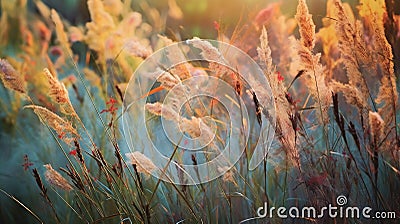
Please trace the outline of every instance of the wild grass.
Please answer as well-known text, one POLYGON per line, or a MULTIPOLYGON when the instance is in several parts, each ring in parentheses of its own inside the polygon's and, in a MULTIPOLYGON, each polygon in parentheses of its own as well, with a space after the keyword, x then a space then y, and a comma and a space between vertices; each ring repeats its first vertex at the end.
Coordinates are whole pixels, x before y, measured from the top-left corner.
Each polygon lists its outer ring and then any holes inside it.
MULTIPOLYGON (((211 109, 219 139, 212 147, 219 148, 225 138, 224 132, 229 125, 226 112, 213 101, 208 100, 196 102, 197 108, 186 107, 185 114, 161 104, 162 94, 189 78, 202 74, 218 77, 230 84, 244 101, 250 115, 248 127, 252 135, 239 161, 221 177, 209 182, 195 185, 178 185, 153 177, 151 172, 167 172, 158 168, 155 161, 145 155, 146 147, 129 151, 121 126, 125 89, 137 66, 157 50, 173 43, 180 38, 165 36, 165 16, 144 2, 140 5, 143 15, 131 7, 131 1, 111 1, 87 0, 90 21, 83 25, 72 25, 58 13, 39 1, 34 1, 39 16, 27 9, 26 2, 2 3, 0 25, 10 32, 0 32, 0 75, 4 88, 0 89, 2 156, 0 217, 1 222, 78 223, 237 223, 257 215, 257 209, 267 201, 269 207, 313 206, 319 209, 329 204, 337 205, 336 197, 346 195, 349 206, 370 206, 375 211, 394 211, 397 218, 383 221, 396 224, 400 215, 400 153, 398 83, 398 46, 400 39, 400 16, 394 14, 395 1, 360 0, 355 11, 350 5, 339 0, 327 0, 326 17, 311 15, 306 0, 299 0, 296 13, 293 17, 282 14, 280 8, 285 5, 270 4, 247 21, 243 18, 229 36, 217 21, 214 25, 219 40, 230 43, 242 49, 260 64, 272 90, 276 113, 275 138, 264 161, 254 170, 249 170, 249 162, 260 133, 260 117, 265 115, 251 87, 233 72, 214 63, 185 63, 168 69, 150 92, 140 95, 147 98, 146 112, 150 137, 160 144, 166 144, 160 132, 160 116, 173 121, 181 119, 183 130, 191 137, 214 130, 204 118, 211 109), (315 25, 316 20, 322 20, 322 28, 315 25), (19 17, 6 12, 21 12, 19 17)), ((252 221, 263 223, 381 223, 375 220, 348 218, 330 218, 326 216, 319 219, 291 219, 267 218, 252 221)), ((195 154, 182 155, 175 144, 167 153, 170 162, 183 161, 196 165, 213 157, 195 154)), ((201 54, 218 58, 222 54, 198 39, 194 39, 201 54)), ((170 16, 180 19, 179 4, 172 0, 170 16)), ((134 141, 141 142, 145 133, 136 133, 134 141)), ((174 61, 180 55, 169 55, 174 61)))

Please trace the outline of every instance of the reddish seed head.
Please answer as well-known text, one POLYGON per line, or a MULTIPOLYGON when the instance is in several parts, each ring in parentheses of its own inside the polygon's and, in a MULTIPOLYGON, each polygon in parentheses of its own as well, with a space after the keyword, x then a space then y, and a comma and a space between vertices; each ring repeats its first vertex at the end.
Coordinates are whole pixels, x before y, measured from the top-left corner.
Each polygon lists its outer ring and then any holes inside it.
POLYGON ((278 77, 278 81, 280 82, 284 81, 284 77, 282 76, 280 72, 277 73, 278 77))
POLYGON ((110 98, 109 101, 106 102, 106 104, 115 104, 117 102, 114 98, 110 98))
POLYGON ((217 21, 213 21, 213 25, 215 30, 219 31, 220 29, 220 25, 217 21))
POLYGON ((259 26, 263 25, 267 23, 272 19, 274 15, 279 9, 279 7, 280 3, 274 3, 272 4, 271 4, 265 8, 261 10, 260 10, 255 19, 255 21, 259 26))
POLYGON ((59 139, 61 139, 67 134, 65 132, 61 132, 58 136, 59 139))
POLYGON ((77 150, 71 150, 69 153, 69 155, 75 156, 77 154, 77 150))
POLYGON ((24 163, 22 165, 24 169, 24 171, 28 170, 30 166, 33 166, 33 163, 29 161, 29 159, 27 155, 24 155, 24 163))
POLYGON ((50 50, 50 53, 54 56, 61 56, 63 53, 61 48, 56 46, 54 48, 53 46, 50 50))
POLYGON ((110 98, 106 103, 107 105, 111 105, 108 109, 104 109, 99 113, 112 113, 112 114, 119 109, 113 105, 118 102, 113 98, 110 98))

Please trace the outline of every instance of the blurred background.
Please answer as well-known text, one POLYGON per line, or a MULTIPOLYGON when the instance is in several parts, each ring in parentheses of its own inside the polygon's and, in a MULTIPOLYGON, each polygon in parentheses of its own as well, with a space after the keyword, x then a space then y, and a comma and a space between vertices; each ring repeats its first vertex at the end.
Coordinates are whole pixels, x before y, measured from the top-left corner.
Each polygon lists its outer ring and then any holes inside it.
MULTIPOLYGON (((179 33, 183 40, 195 36, 206 38, 216 38, 216 33, 214 26, 214 21, 218 22, 227 32, 232 31, 239 22, 251 22, 260 10, 275 2, 285 6, 281 8, 282 13, 288 17, 294 15, 297 4, 297 0, 230 0, 229 2, 222 0, 146 0, 132 0, 133 8, 145 15, 149 13, 148 7, 154 8, 158 10, 163 18, 166 18, 165 33, 179 33)), ((46 5, 57 10, 64 18, 68 20, 74 25, 84 24, 89 21, 89 14, 87 8, 86 0, 68 0, 64 1, 50 0, 42 0, 46 5)), ((308 3, 310 11, 313 15, 321 16, 314 18, 316 25, 321 25, 321 20, 326 11, 326 0, 309 0, 308 3)), ((30 0, 28 2, 31 9, 35 10, 34 1, 30 0)), ((344 1, 354 4, 356 0, 344 1)), ((112 0, 107 1, 112 3, 112 0)))

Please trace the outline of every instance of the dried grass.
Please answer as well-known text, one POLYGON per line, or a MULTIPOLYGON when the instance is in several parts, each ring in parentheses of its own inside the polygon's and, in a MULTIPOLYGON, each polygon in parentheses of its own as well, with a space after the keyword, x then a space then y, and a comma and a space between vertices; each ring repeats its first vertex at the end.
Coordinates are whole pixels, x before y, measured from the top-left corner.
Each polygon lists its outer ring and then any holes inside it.
POLYGON ((64 30, 64 26, 57 12, 53 9, 51 11, 51 18, 53 21, 55 25, 56 29, 56 34, 60 45, 61 45, 65 55, 70 56, 74 55, 73 54, 71 49, 70 48, 69 40, 67 34, 64 30))
POLYGON ((60 173, 53 169, 51 165, 49 164, 44 165, 44 166, 46 169, 45 174, 45 178, 49 183, 66 191, 70 191, 74 189, 73 188, 69 183, 60 173))
POLYGON ((375 142, 378 142, 379 139, 382 138, 382 137, 384 133, 384 125, 385 123, 381 116, 376 112, 371 112, 370 110, 369 115, 369 123, 371 135, 375 142))
POLYGON ((71 145, 74 139, 79 138, 79 135, 75 128, 74 128, 70 122, 65 120, 56 114, 52 112, 46 108, 40 106, 34 105, 24 106, 24 108, 34 109, 33 110, 37 115, 40 119, 42 123, 46 124, 50 127, 55 130, 59 138, 61 139, 68 144, 71 145))
POLYGON ((25 94, 27 93, 26 88, 26 83, 23 77, 14 68, 6 59, 0 59, 0 77, 5 87, 11 90, 13 90, 20 93, 25 94))
POLYGON ((147 176, 151 175, 151 173, 157 170, 157 168, 151 160, 143 154, 137 151, 136 151, 132 153, 126 153, 125 155, 128 159, 130 161, 127 161, 128 164, 135 165, 138 172, 146 174, 147 176))
POLYGON ((46 77, 50 86, 49 94, 52 99, 56 104, 60 106, 61 110, 61 112, 67 115, 77 116, 77 115, 74 109, 70 100, 68 92, 63 83, 62 83, 52 74, 50 72, 46 67, 43 71, 43 73, 46 77))
POLYGON ((300 37, 300 43, 297 47, 300 58, 302 69, 305 69, 306 85, 308 86, 310 94, 314 97, 315 103, 320 108, 316 111, 321 122, 325 124, 329 123, 329 117, 326 115, 329 107, 331 104, 331 92, 330 88, 327 84, 325 78, 325 70, 324 66, 320 62, 321 53, 315 54, 313 52, 315 45, 315 26, 311 14, 309 14, 308 8, 304 0, 300 0, 297 8, 297 12, 295 16, 299 26, 300 37))

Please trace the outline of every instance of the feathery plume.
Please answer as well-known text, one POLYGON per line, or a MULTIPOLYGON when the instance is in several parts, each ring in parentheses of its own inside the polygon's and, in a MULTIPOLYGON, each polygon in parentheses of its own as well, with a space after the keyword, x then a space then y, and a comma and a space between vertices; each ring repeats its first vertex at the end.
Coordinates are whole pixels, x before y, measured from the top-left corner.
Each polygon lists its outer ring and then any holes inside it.
POLYGON ((200 53, 204 59, 211 61, 209 65, 210 70, 212 71, 219 76, 221 76, 230 70, 225 67, 225 66, 221 65, 221 63, 223 64, 225 59, 218 49, 211 44, 210 42, 203 40, 200 39, 196 37, 186 42, 191 44, 195 47, 201 50, 202 52, 200 53))
MULTIPOLYGON (((299 155, 296 146, 295 140, 296 136, 295 132, 291 126, 291 122, 288 115, 292 113, 292 107, 285 97, 286 89, 283 82, 279 79, 280 73, 276 73, 272 60, 271 54, 271 50, 268 44, 268 39, 267 32, 265 28, 263 28, 262 33, 260 37, 260 47, 257 48, 259 58, 266 64, 266 76, 270 84, 273 96, 276 96, 270 99, 275 101, 276 111, 282 112, 276 114, 276 133, 281 143, 284 148, 285 152, 290 163, 297 166, 299 163, 299 155)), ((262 88, 259 83, 254 80, 250 78, 252 85, 256 88, 262 88)), ((252 95, 251 91, 246 92, 250 95, 252 95)), ((269 97, 267 96, 257 96, 260 97, 269 97)))
POLYGON ((370 57, 371 54, 367 51, 367 45, 363 39, 362 26, 360 22, 355 20, 349 5, 345 4, 342 4, 340 0, 335 0, 334 4, 336 9, 335 12, 335 16, 337 19, 335 28, 338 39, 338 47, 341 54, 342 61, 345 67, 347 72, 347 76, 349 80, 349 84, 358 88, 363 95, 364 101, 368 101, 369 95, 369 90, 367 86, 364 78, 360 70, 362 63, 364 68, 373 67, 371 63, 372 59, 370 57))
POLYGON ((305 0, 299 0, 299 3, 297 7, 297 12, 295 18, 298 21, 299 25, 299 29, 301 40, 301 45, 305 47, 309 50, 311 51, 314 49, 315 43, 315 27, 314 23, 312 19, 312 15, 310 14, 307 6, 305 0))
POLYGON ((112 17, 109 13, 105 11, 103 3, 101 0, 88 0, 87 2, 91 20, 90 22, 86 23, 87 32, 85 38, 86 41, 90 49, 94 50, 99 53, 101 53, 99 60, 102 61, 104 56, 106 41, 109 37, 112 31, 115 30, 115 25, 112 17))
POLYGON ((12 90, 24 94, 26 93, 26 83, 24 79, 13 67, 6 59, 0 59, 0 77, 5 87, 12 90))
POLYGON ((57 12, 53 9, 51 11, 51 19, 52 19, 54 23, 56 28, 56 32, 57 38, 62 48, 65 52, 65 55, 70 56, 74 55, 73 54, 71 48, 70 50, 70 45, 68 40, 68 36, 64 30, 64 26, 57 12))
POLYGON ((303 66, 308 70, 314 70, 315 61, 313 55, 312 51, 315 45, 315 27, 314 23, 312 19, 312 15, 309 14, 308 8, 304 0, 299 0, 299 3, 297 7, 297 12, 295 16, 299 26, 300 37, 300 44, 298 47, 298 53, 300 56, 303 66))
POLYGON ((45 174, 45 178, 49 183, 66 191, 74 190, 73 189, 73 188, 65 178, 59 173, 55 170, 54 170, 50 164, 47 164, 43 166, 46 168, 45 174))
MULTIPOLYGON (((271 52, 272 59, 277 69, 284 74, 288 75, 293 73, 289 73, 290 65, 294 64, 293 61, 293 57, 297 56, 297 48, 294 52, 292 43, 290 43, 290 38, 293 37, 291 34, 298 24, 294 18, 288 18, 280 13, 280 3, 276 3, 273 7, 274 9, 270 18, 265 26, 267 30, 268 36, 268 41, 271 52)), ((243 41, 247 42, 246 40, 248 35, 245 35, 243 41)), ((254 47, 249 43, 250 49, 254 47)), ((296 71, 299 69, 295 69, 295 73, 296 71)))
POLYGON ((186 41, 202 51, 201 54, 205 59, 216 61, 221 61, 223 58, 222 54, 221 54, 217 48, 216 48, 210 43, 207 41, 199 39, 201 38, 195 37, 192 39, 186 41))
POLYGON ((263 27, 262 32, 260 38, 260 47, 257 47, 257 50, 258 56, 261 62, 266 64, 265 65, 267 70, 272 71, 273 67, 272 69, 273 62, 272 61, 271 50, 269 46, 268 36, 267 31, 265 27, 263 27))
POLYGON ((391 123, 394 116, 396 116, 396 110, 398 103, 398 93, 396 90, 396 79, 394 73, 390 74, 384 74, 384 75, 381 80, 381 84, 379 90, 378 96, 376 99, 376 103, 384 105, 378 110, 384 117, 384 119, 387 124, 391 123))
POLYGON ((194 117, 190 118, 192 119, 185 119, 187 118, 182 119, 182 123, 181 126, 182 130, 188 133, 191 137, 196 138, 201 136, 202 132, 200 125, 201 119, 194 117))
POLYGON ((379 52, 376 56, 379 66, 377 74, 382 74, 381 84, 376 101, 379 104, 384 103, 382 107, 379 109, 379 113, 383 116, 386 124, 390 124, 392 118, 396 116, 396 109, 398 102, 398 94, 396 84, 396 78, 394 68, 392 48, 385 35, 384 19, 387 15, 385 2, 384 0, 370 1, 361 0, 360 3, 359 12, 367 26, 370 28, 373 43, 372 45, 374 52, 379 52))
POLYGON ((46 67, 43 71, 43 73, 46 77, 50 86, 50 89, 49 94, 53 101, 60 105, 61 109, 61 112, 67 115, 70 115, 77 116, 75 111, 70 101, 68 92, 65 87, 63 83, 56 79, 46 67))
POLYGON ((166 46, 171 45, 169 49, 170 50, 167 51, 168 59, 171 63, 175 65, 174 67, 170 68, 169 72, 177 76, 182 80, 189 78, 193 75, 195 75, 196 74, 191 74, 194 69, 193 65, 189 63, 183 61, 186 61, 186 56, 178 46, 179 45, 172 45, 173 44, 172 40, 168 39, 168 38, 160 36, 161 40, 165 43, 166 46))
MULTIPOLYGON (((169 70, 170 72, 171 73, 177 76, 180 80, 184 80, 189 78, 193 76, 200 75, 206 75, 208 74, 204 71, 200 69, 195 68, 192 64, 186 62, 184 63, 178 64, 169 70)), ((170 53, 167 54, 170 55, 170 53)))
POLYGON ((300 40, 300 44, 297 44, 299 54, 302 66, 306 69, 305 74, 307 85, 310 89, 311 94, 319 105, 319 110, 317 111, 318 117, 325 125, 329 122, 329 117, 326 115, 331 101, 330 91, 329 86, 326 85, 324 66, 320 62, 321 53, 315 54, 312 53, 315 45, 315 26, 311 14, 309 14, 308 8, 304 0, 300 0, 297 8, 297 12, 295 17, 297 21, 299 26, 299 30, 301 38, 300 40))
POLYGON ((165 89, 170 90, 175 86, 180 83, 180 78, 168 72, 164 72, 158 77, 157 81, 161 83, 161 87, 162 85, 165 89))
POLYGON ((344 84, 334 80, 330 82, 330 85, 335 92, 342 92, 348 104, 357 106, 357 107, 361 112, 363 108, 367 108, 367 102, 363 96, 359 89, 349 84, 344 84))
POLYGON ((380 113, 370 111, 369 114, 369 121, 370 131, 373 139, 376 141, 381 137, 383 136, 384 130, 384 121, 380 115, 378 114, 380 113))
POLYGON ((148 57, 152 52, 150 48, 145 46, 141 43, 135 40, 130 40, 125 43, 125 49, 129 54, 133 56, 142 58, 144 59, 148 57))
POLYGON ((155 115, 160 116, 162 115, 165 119, 173 121, 178 121, 179 119, 179 114, 174 111, 176 110, 174 110, 168 106, 166 106, 163 104, 159 102, 155 102, 157 103, 148 103, 145 105, 145 109, 149 111, 151 113, 155 115))
POLYGON ((74 128, 70 122, 66 121, 62 118, 56 114, 46 108, 40 106, 34 105, 29 105, 24 107, 25 108, 29 108, 34 110, 35 114, 37 114, 40 119, 42 123, 46 124, 50 127, 55 130, 58 135, 58 137, 64 141, 66 143, 70 145, 73 141, 74 139, 79 138, 79 135, 75 128, 74 128))
POLYGON ((212 128, 211 128, 200 118, 192 116, 191 119, 183 118, 181 119, 180 124, 182 131, 187 133, 193 138, 199 138, 197 139, 202 145, 205 144, 210 143, 208 146, 212 149, 216 150, 217 149, 218 149, 217 145, 212 141, 210 141, 214 139, 214 132, 212 128))
POLYGON ((157 168, 151 160, 143 154, 137 151, 136 151, 132 153, 126 153, 125 155, 128 159, 127 163, 136 166, 138 172, 146 174, 148 177, 153 171, 157 170, 157 168))
MULTIPOLYGON (((180 127, 183 132, 187 132, 192 138, 197 138, 201 136, 198 140, 202 143, 206 144, 210 142, 214 137, 214 132, 201 118, 193 117, 191 119, 183 118, 173 109, 169 106, 166 105, 159 102, 154 103, 147 103, 144 108, 151 113, 158 116, 163 116, 165 119, 175 121, 180 123, 180 127)), ((216 149, 216 145, 212 142, 209 147, 216 149)))
POLYGON ((223 178, 224 183, 225 182, 230 182, 234 184, 236 184, 236 182, 234 178, 234 174, 233 169, 235 168, 228 169, 230 168, 226 166, 224 167, 218 167, 217 170, 219 173, 224 173, 222 178, 223 178))

